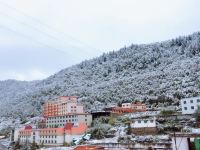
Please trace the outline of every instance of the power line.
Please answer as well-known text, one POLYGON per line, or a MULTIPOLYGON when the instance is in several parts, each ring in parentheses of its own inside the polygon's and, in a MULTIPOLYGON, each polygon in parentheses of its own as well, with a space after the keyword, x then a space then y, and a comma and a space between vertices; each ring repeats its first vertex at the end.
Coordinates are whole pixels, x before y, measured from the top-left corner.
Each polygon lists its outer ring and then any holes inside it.
MULTIPOLYGON (((6 27, 2 25, 0 25, 4 28, 12 32, 14 32, 24 37, 24 38, 28 38, 28 39, 40 44, 41 45, 45 46, 52 49, 59 51, 63 53, 65 53, 69 55, 71 53, 67 53, 67 51, 65 51, 65 50, 54 47, 47 44, 39 41, 40 40, 35 40, 33 37, 29 36, 28 36, 25 34, 20 33, 8 27, 6 27)), ((44 34, 48 37, 55 40, 60 41, 58 38, 54 37, 51 35, 38 29, 38 28, 33 27, 26 23, 16 19, 17 18, 12 17, 7 14, 4 14, 6 13, 0 11, 0 13, 13 21, 17 22, 22 25, 29 27, 31 29, 35 30, 40 33, 44 34)), ((73 46, 70 45, 71 48, 75 48, 77 47, 73 46)), ((75 56, 76 58, 76 55, 75 56)))
POLYGON ((6 27, 2 25, 0 25, 0 27, 5 29, 11 32, 13 32, 25 38, 35 42, 36 43, 37 43, 48 48, 48 49, 51 48, 49 49, 54 49, 63 53, 67 53, 65 51, 58 49, 54 47, 50 46, 47 44, 41 42, 37 40, 36 40, 30 36, 28 36, 19 32, 16 31, 8 27, 6 27))
MULTIPOLYGON (((66 33, 61 32, 56 30, 48 25, 42 22, 38 19, 32 16, 28 15, 22 11, 11 6, 1 1, 0 0, 0 4, 6 6, 6 7, 11 9, 15 11, 16 12, 17 12, 30 19, 34 21, 35 22, 39 23, 39 24, 44 26, 54 31, 55 32, 56 32, 65 36, 65 37, 67 36, 69 38, 82 44, 89 48, 96 50, 97 50, 97 49, 93 47, 91 47, 91 46, 87 44, 82 42, 83 41, 78 40, 71 36, 66 34, 66 33)), ((98 50, 98 51, 103 52, 99 50, 98 50)))
MULTIPOLYGON (((60 41, 58 38, 54 37, 51 35, 47 33, 42 31, 43 30, 39 30, 39 29, 29 25, 30 24, 28 24, 16 19, 16 18, 10 16, 0 11, 0 13, 7 17, 8 18, 10 18, 13 22, 13 20, 19 23, 20 24, 28 27, 39 32, 40 33, 44 34, 48 37, 55 40, 60 41)), ((41 45, 43 43, 39 41, 40 40, 33 40, 35 39, 30 37, 30 36, 26 36, 25 34, 20 34, 22 35, 25 37, 29 37, 29 40, 30 39, 35 41, 36 42, 37 41, 38 44, 38 41, 41 45)), ((59 49, 54 47, 53 49, 58 50, 64 53, 66 53, 66 51, 64 50, 59 49)), ((21 33, 17 32, 15 31, 15 33, 19 34, 21 33)), ((45 44, 46 46, 49 44, 45 44)), ((49 46, 47 47, 51 47, 53 46, 49 46)), ((75 46, 70 46, 73 47, 75 46)), ((6 28, 5 26, 4 28, 6 28)), ((13 31, 15 30, 13 30, 11 30, 13 31)))

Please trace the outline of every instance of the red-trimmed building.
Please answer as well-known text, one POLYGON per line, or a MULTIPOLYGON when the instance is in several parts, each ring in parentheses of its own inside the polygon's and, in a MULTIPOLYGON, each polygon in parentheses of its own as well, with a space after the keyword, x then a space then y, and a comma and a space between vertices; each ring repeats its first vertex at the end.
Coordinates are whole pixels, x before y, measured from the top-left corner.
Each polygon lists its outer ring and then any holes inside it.
POLYGON ((50 128, 38 129, 28 128, 26 127, 19 130, 19 132, 18 137, 21 143, 25 143, 27 142, 31 143, 34 142, 38 144, 39 145, 63 145, 63 143, 68 143, 72 142, 73 138, 77 138, 84 135, 85 134, 87 129, 87 125, 84 123, 75 124, 73 125, 72 123, 68 123, 64 125, 66 126, 62 128, 50 128))
POLYGON ((68 143, 72 142, 73 138, 77 138, 81 137, 86 133, 87 127, 91 125, 92 121, 92 115, 88 113, 84 112, 84 110, 83 105, 78 104, 77 99, 77 97, 73 96, 62 96, 57 99, 58 100, 53 101, 49 101, 44 104, 43 109, 43 117, 45 118, 39 119, 33 130, 30 125, 18 130, 16 130, 15 135, 15 141, 20 138, 20 142, 29 142, 31 143, 35 141, 37 144, 50 145, 63 145, 65 142, 68 143))

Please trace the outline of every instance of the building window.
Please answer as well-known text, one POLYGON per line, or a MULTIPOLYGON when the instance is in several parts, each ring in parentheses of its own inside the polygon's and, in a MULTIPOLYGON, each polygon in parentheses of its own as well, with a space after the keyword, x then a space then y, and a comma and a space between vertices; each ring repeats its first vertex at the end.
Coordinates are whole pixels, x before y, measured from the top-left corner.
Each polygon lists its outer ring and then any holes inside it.
POLYGON ((194 106, 191 106, 191 109, 194 109, 194 106))
POLYGON ((153 120, 150 120, 151 123, 153 123, 153 120))
POLYGON ((200 99, 197 99, 197 102, 200 102, 200 99))
POLYGON ((184 107, 184 110, 187 110, 187 107, 184 107))
POLYGON ((149 120, 144 120, 144 123, 147 123, 148 121, 149 120))
POLYGON ((193 103, 193 100, 190 100, 190 103, 193 103))
POLYGON ((184 101, 184 104, 186 104, 186 101, 184 101))
POLYGON ((138 120, 138 123, 141 123, 141 120, 138 120))

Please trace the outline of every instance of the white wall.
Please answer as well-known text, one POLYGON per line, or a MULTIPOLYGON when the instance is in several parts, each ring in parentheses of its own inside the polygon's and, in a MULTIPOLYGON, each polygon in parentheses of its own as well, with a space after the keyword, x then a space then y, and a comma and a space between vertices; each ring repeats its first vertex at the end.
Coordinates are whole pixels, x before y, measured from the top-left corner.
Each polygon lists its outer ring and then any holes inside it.
POLYGON ((83 108, 85 108, 81 105, 77 105, 77 113, 84 113, 84 112, 83 108))
POLYGON ((51 117, 47 118, 47 122, 46 123, 47 127, 51 127, 49 126, 53 127, 51 126, 55 127, 55 125, 58 125, 58 127, 64 127, 64 125, 68 122, 74 123, 78 123, 78 119, 77 115, 62 115, 64 116, 51 117))
POLYGON ((68 104, 67 102, 67 113, 76 113, 77 110, 78 109, 73 107, 77 107, 77 103, 73 102, 69 102, 68 104))
POLYGON ((15 129, 14 134, 14 141, 17 141, 18 139, 19 133, 19 129, 15 129))
POLYGON ((152 119, 146 118, 148 119, 139 119, 135 120, 135 122, 131 124, 131 127, 133 128, 137 128, 152 127, 156 127, 156 121, 153 117, 152 119))
POLYGON ((122 108, 131 108, 131 103, 122 103, 122 108))
MULTIPOLYGON (((53 138, 51 134, 49 138, 49 136, 48 134, 46 138, 46 135, 41 137, 39 135, 39 131, 36 130, 36 131, 31 132, 31 136, 21 137, 20 140, 21 143, 25 143, 26 141, 32 143, 33 141, 33 132, 35 132, 35 142, 40 145, 40 143, 41 145, 43 140, 45 142, 42 144, 47 145, 63 145, 64 141, 64 135, 56 135, 56 138, 54 134, 53 138), (52 142, 53 140, 53 144, 52 142), (55 142, 56 140, 56 144, 55 142)), ((83 136, 84 135, 65 135, 65 142, 70 143, 72 142, 73 138, 79 138, 83 136)), ((18 140, 19 130, 15 130, 14 135, 14 141, 17 141, 18 140)))
POLYGON ((81 123, 86 123, 87 126, 90 126, 92 122, 92 115, 90 114, 82 114, 80 115, 81 114, 77 115, 78 119, 78 122, 81 123))
POLYGON ((172 138, 172 149, 175 150, 189 150, 188 146, 189 148, 189 145, 186 137, 176 137, 176 147, 175 145, 175 141, 173 137, 172 138))
POLYGON ((190 132, 200 134, 200 128, 192 128, 192 131, 190 132))
POLYGON ((64 136, 62 135, 56 137, 57 144, 63 144, 64 140, 64 136))
POLYGON ((198 105, 200 105, 200 97, 193 97, 189 98, 181 99, 182 114, 193 114, 197 108, 198 105))
POLYGON ((40 139, 39 132, 36 130, 32 131, 34 132, 31 132, 30 142, 32 143, 33 141, 33 137, 35 136, 35 143, 39 144, 40 143, 40 139), (34 136, 33 134, 35 131, 35 135, 34 136))

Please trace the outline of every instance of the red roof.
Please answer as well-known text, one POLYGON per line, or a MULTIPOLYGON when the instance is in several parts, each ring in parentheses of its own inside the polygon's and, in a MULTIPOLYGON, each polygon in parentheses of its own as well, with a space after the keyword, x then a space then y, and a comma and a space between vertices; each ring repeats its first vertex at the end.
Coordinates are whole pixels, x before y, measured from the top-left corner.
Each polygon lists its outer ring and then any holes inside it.
POLYGON ((31 125, 27 125, 26 127, 25 125, 25 130, 33 129, 32 128, 32 126, 31 125))
POLYGON ((66 123, 64 127, 65 130, 71 130, 73 126, 73 124, 71 123, 66 123))
POLYGON ((104 150, 104 147, 98 146, 92 146, 86 145, 88 146, 78 146, 73 149, 75 150, 104 150))

